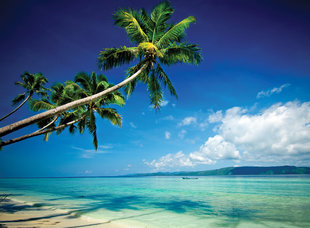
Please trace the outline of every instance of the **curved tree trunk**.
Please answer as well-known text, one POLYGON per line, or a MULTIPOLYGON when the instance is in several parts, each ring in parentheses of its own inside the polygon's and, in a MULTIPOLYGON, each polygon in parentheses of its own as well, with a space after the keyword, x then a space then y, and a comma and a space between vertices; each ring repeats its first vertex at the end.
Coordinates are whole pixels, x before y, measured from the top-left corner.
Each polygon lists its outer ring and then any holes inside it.
POLYGON ((6 126, 1 128, 0 129, 0 136, 3 136, 22 128, 32 124, 42 119, 48 118, 49 117, 54 116, 63 112, 88 103, 92 101, 102 97, 114 91, 119 89, 139 76, 140 73, 146 68, 147 64, 144 64, 137 72, 130 77, 126 79, 120 83, 114 86, 94 95, 86 97, 87 98, 80 99, 69 103, 55 108, 36 115, 30 117, 25 119, 6 126))
POLYGON ((16 108, 12 111, 6 115, 4 117, 0 118, 0 122, 1 121, 14 113, 27 102, 27 101, 31 96, 31 94, 29 94, 25 100, 16 108))
POLYGON ((41 128, 40 131, 36 131, 32 133, 16 138, 2 142, 0 143, 0 147, 15 143, 21 141, 22 141, 29 138, 47 133, 63 128, 71 125, 76 123, 86 117, 84 116, 80 118, 78 118, 78 119, 59 126, 54 127, 50 129, 48 129, 41 131, 41 128))

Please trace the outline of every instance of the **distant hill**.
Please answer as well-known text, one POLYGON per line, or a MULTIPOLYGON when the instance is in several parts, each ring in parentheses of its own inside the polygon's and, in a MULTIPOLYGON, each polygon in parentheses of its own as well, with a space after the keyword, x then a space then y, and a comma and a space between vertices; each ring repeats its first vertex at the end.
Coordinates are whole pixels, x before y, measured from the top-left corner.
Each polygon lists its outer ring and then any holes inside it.
POLYGON ((128 176, 138 177, 139 176, 200 176, 223 175, 277 175, 300 174, 310 174, 310 167, 306 167, 284 166, 262 167, 249 166, 245 166, 243 167, 230 167, 213 170, 202 171, 180 172, 165 172, 147 173, 127 175, 128 176))

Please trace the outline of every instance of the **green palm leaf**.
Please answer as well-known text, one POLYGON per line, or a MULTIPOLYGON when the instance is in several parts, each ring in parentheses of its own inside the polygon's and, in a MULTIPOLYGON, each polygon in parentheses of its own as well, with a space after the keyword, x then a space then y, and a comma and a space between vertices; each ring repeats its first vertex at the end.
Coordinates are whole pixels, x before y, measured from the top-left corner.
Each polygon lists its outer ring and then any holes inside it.
POLYGON ((170 19, 171 15, 174 11, 174 9, 173 9, 168 1, 165 1, 160 3, 156 6, 154 8, 152 11, 151 15, 151 19, 153 22, 154 23, 152 31, 152 37, 151 41, 155 43, 164 33, 168 26, 166 22, 170 19))
POLYGON ((121 65, 129 63, 136 59, 138 56, 138 51, 137 47, 130 47, 122 46, 124 47, 116 48, 107 48, 99 53, 98 61, 98 65, 100 69, 105 70, 111 69, 115 67, 121 66, 121 65))
POLYGON ((115 109, 109 108, 101 108, 97 110, 97 111, 101 118, 105 118, 109 120, 113 125, 117 125, 121 127, 122 125, 122 119, 121 115, 119 115, 115 109))
POLYGON ((116 24, 121 27, 125 29, 131 41, 135 43, 145 42, 148 41, 148 37, 143 29, 143 21, 140 13, 134 10, 130 9, 125 10, 123 9, 119 9, 113 16, 116 24))
POLYGON ((33 112, 34 111, 49 110, 55 108, 55 104, 54 106, 49 100, 45 99, 39 100, 34 100, 34 99, 29 102, 30 104, 30 108, 33 112))
POLYGON ((17 105, 15 104, 19 103, 25 99, 25 94, 27 93, 22 93, 24 94, 20 94, 15 97, 12 101, 12 105, 17 105))
POLYGON ((169 78, 159 64, 157 64, 156 73, 158 77, 169 90, 171 95, 176 96, 174 97, 178 97, 174 87, 173 86, 169 78))
POLYGON ((172 27, 155 43, 158 48, 162 48, 166 46, 175 41, 179 41, 184 35, 185 31, 189 26, 191 23, 196 22, 196 21, 195 17, 191 16, 188 17, 172 27))
POLYGON ((75 77, 75 83, 78 83, 82 86, 80 87, 86 91, 91 91, 93 86, 92 85, 92 84, 89 79, 90 79, 89 75, 88 74, 84 72, 82 72, 78 73, 75 77))
POLYGON ((163 100, 163 95, 161 87, 159 82, 155 74, 155 70, 153 69, 149 78, 149 80, 147 84, 148 89, 150 98, 151 100, 151 104, 155 107, 153 108, 158 109, 160 108, 160 104, 163 100))
POLYGON ((161 62, 167 65, 170 65, 180 63, 186 63, 198 65, 202 60, 201 49, 196 45, 192 44, 182 43, 178 44, 174 42, 170 44, 167 48, 166 48, 161 51, 165 54, 163 58, 159 58, 161 62))

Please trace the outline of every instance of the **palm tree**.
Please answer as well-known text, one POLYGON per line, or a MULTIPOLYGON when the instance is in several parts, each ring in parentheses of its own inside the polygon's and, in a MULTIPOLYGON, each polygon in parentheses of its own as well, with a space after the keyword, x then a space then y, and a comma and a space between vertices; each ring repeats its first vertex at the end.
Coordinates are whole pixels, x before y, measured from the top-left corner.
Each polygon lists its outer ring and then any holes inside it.
POLYGON ((169 24, 168 21, 174 11, 169 2, 165 1, 155 6, 150 15, 143 9, 137 11, 130 9, 125 10, 121 9, 115 13, 114 18, 117 25, 125 29, 130 41, 137 46, 132 47, 110 48, 106 49, 99 54, 98 62, 101 69, 106 70, 128 63, 139 60, 137 64, 127 70, 128 78, 132 78, 134 74, 143 66, 146 65, 145 69, 136 77, 126 85, 125 90, 128 96, 132 93, 138 81, 146 84, 150 95, 151 103, 155 108, 159 108, 163 99, 162 84, 169 89, 171 95, 177 96, 176 92, 170 80, 161 65, 169 65, 180 63, 200 64, 202 58, 198 45, 181 42, 185 34, 185 30, 196 20, 193 16, 188 17, 176 24, 169 24))
POLYGON ((12 111, 6 115, 1 118, 0 117, 0 121, 1 121, 17 111, 20 108, 30 99, 31 99, 34 94, 37 94, 42 97, 47 96, 47 90, 43 85, 47 83, 48 81, 41 73, 31 74, 27 72, 26 72, 22 75, 21 76, 22 82, 19 81, 14 84, 19 85, 26 89, 25 93, 20 94, 12 100, 13 106, 19 103, 21 104, 12 111), (22 103, 19 102, 23 101, 22 102, 22 103))
MULTIPOLYGON (((44 134, 45 135, 44 140, 47 141, 50 135, 54 130, 58 135, 67 127, 69 127, 69 132, 73 134, 77 128, 82 135, 86 127, 93 136, 93 143, 96 149, 98 148, 98 141, 96 131, 96 112, 102 118, 106 118, 114 125, 122 126, 122 119, 115 109, 111 108, 105 108, 106 105, 114 104, 122 106, 125 103, 124 98, 120 92, 116 91, 102 98, 88 104, 80 106, 69 112, 64 112, 55 116, 37 122, 37 124, 40 129, 32 133, 14 139, 8 140, 4 142, 0 142, 0 147, 20 141, 36 136, 44 134), (57 118, 59 120, 57 126, 56 124, 57 118)), ((30 108, 34 111, 48 110, 75 100, 92 95, 102 91, 114 85, 108 83, 107 78, 101 74, 97 76, 94 72, 91 76, 85 73, 78 73, 75 78, 75 82, 68 81, 64 84, 58 83, 51 87, 52 91, 50 99, 45 98, 40 100, 32 100, 30 103, 30 108)))
MULTIPOLYGON (((119 91, 115 91, 101 98, 81 106, 78 109, 81 115, 86 116, 78 122, 77 127, 80 133, 83 133, 85 128, 87 128, 89 132, 93 137, 93 143, 96 149, 98 148, 97 130, 96 121, 96 113, 102 118, 106 118, 114 125, 122 126, 122 119, 115 109, 111 108, 105 108, 105 106, 112 104, 123 106, 125 103, 123 95, 119 91)), ((90 75, 86 73, 82 72, 77 74, 75 78, 75 82, 68 81, 65 86, 75 92, 73 92, 76 99, 88 97, 101 92, 108 88, 113 86, 113 84, 109 84, 106 77, 101 74, 97 76, 94 72, 90 75)), ((74 128, 71 128, 71 131, 74 132, 74 128)))
POLYGON ((69 103, 25 119, 4 127, 0 129, 0 136, 5 135, 34 123, 38 121, 91 102, 119 89, 124 86, 128 95, 130 95, 134 89, 137 82, 140 81, 147 84, 150 94, 151 102, 155 108, 158 108, 162 99, 162 93, 161 82, 169 89, 172 95, 176 95, 175 90, 166 74, 160 64, 168 66, 174 64, 181 63, 200 64, 202 57, 198 45, 182 42, 185 35, 185 31, 191 23, 195 22, 195 18, 191 16, 176 24, 170 24, 168 21, 174 11, 169 2, 166 1, 156 5, 149 16, 144 9, 137 11, 131 9, 125 10, 118 10, 114 16, 116 24, 124 28, 132 42, 138 46, 132 47, 110 48, 100 52, 98 62, 101 69, 105 70, 110 69, 135 60, 140 61, 128 70, 128 77, 123 81, 118 84, 98 93, 69 103))

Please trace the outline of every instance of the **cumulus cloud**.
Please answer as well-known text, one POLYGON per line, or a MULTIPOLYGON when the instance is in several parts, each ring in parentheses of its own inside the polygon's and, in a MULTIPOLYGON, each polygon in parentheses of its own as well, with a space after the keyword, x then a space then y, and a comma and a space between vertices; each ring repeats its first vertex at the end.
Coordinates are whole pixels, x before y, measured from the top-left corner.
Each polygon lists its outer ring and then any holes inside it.
POLYGON ((261 91, 257 94, 257 98, 268 97, 274 94, 276 94, 281 93, 283 89, 291 85, 287 83, 288 84, 284 84, 277 88, 276 87, 270 90, 265 91, 261 91))
POLYGON ((182 151, 180 151, 175 154, 170 154, 170 153, 164 156, 163 156, 157 160, 154 160, 151 162, 144 161, 145 164, 156 169, 156 170, 168 168, 182 166, 180 167, 187 166, 193 166, 193 165, 189 157, 185 155, 182 151))
POLYGON ((208 138, 204 144, 198 150, 187 155, 182 153, 181 156, 170 154, 153 161, 149 165, 157 168, 162 167, 166 164, 179 166, 194 166, 198 164, 213 164, 221 160, 232 160, 236 162, 248 161, 255 162, 267 162, 275 164, 310 165, 310 102, 301 103, 297 101, 281 104, 276 104, 255 114, 250 114, 249 110, 238 107, 234 107, 223 112, 219 111, 209 116, 209 122, 217 124, 216 133, 214 136, 208 138), (164 162, 169 158, 169 163, 164 162), (187 162, 180 162, 180 159, 187 162), (174 163, 173 159, 177 159, 174 163))
POLYGON ((301 103, 297 102, 289 102, 285 104, 276 104, 258 114, 252 115, 247 114, 246 111, 240 108, 235 108, 227 110, 225 115, 222 119, 219 129, 219 134, 227 141, 232 143, 242 151, 243 151, 243 159, 248 160, 258 160, 263 161, 267 159, 270 161, 286 160, 287 162, 300 160, 306 156, 310 158, 310 127, 306 125, 310 120, 310 102, 301 103))
POLYGON ((165 137, 168 141, 170 139, 171 135, 172 134, 168 131, 166 131, 165 133, 165 137))
POLYGON ((185 118, 177 125, 180 126, 187 126, 192 124, 196 124, 197 122, 197 118, 195 117, 190 116, 185 118))
POLYGON ((235 145, 229 142, 225 141, 223 137, 219 135, 215 135, 217 136, 211 137, 201 146, 199 151, 195 152, 189 154, 189 156, 194 163, 203 164, 211 164, 215 163, 216 160, 223 160, 240 159, 240 155, 238 150, 236 149, 235 145))
POLYGON ((208 120, 211 124, 212 123, 219 122, 223 117, 222 111, 221 110, 214 113, 209 115, 208 120))

